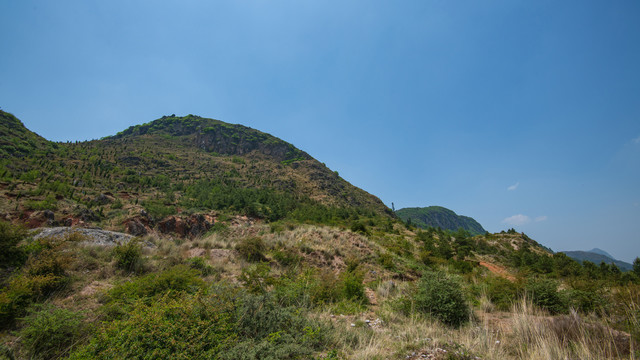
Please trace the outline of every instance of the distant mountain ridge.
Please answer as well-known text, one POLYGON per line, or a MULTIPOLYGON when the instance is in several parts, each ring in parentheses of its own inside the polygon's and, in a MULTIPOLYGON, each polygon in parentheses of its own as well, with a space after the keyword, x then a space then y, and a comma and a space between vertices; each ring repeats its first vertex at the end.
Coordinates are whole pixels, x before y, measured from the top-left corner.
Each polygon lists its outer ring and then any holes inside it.
POLYGON ((581 263, 584 261, 589 261, 597 265, 603 262, 609 264, 615 264, 620 270, 625 271, 630 271, 633 269, 633 265, 631 264, 614 258, 606 252, 602 250, 596 248, 590 251, 561 251, 571 258, 581 263))
POLYGON ((396 211, 396 215, 406 222, 409 221, 414 225, 423 228, 433 227, 448 230, 455 231, 461 228, 467 231, 473 235, 481 235, 487 232, 477 221, 470 217, 459 215, 449 209, 439 206, 430 206, 421 208, 417 207, 413 208, 404 208, 396 211))
POLYGON ((615 257, 611 255, 607 252, 601 249, 597 248, 594 248, 588 251, 589 252, 594 253, 606 256, 612 259, 615 259, 615 257))

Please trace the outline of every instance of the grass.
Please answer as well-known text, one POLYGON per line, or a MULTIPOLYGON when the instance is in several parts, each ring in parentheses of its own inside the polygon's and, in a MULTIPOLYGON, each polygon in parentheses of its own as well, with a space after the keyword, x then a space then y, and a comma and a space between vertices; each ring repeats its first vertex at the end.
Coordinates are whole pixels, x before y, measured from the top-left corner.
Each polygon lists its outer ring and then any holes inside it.
MULTIPOLYGON (((271 300, 272 309, 289 309, 279 315, 285 320, 303 314, 307 322, 300 322, 295 332, 284 332, 277 317, 273 330, 243 338, 233 354, 251 353, 258 357, 274 351, 291 351, 309 358, 390 359, 420 358, 424 355, 439 359, 534 359, 544 358, 573 359, 636 359, 629 336, 612 328, 623 329, 633 336, 638 336, 639 290, 636 286, 617 287, 609 301, 619 305, 612 311, 589 314, 572 312, 551 315, 522 298, 524 285, 511 286, 509 280, 492 277, 481 267, 458 277, 461 290, 473 305, 469 322, 457 328, 446 326, 434 317, 419 312, 415 296, 417 282, 396 270, 387 270, 378 262, 377 253, 386 252, 394 237, 403 237, 414 253, 392 255, 397 268, 402 269, 420 249, 409 232, 379 234, 373 225, 368 235, 343 228, 313 225, 284 225, 275 229, 270 225, 229 217, 225 228, 196 239, 177 239, 166 236, 150 236, 142 240, 155 246, 133 249, 131 258, 144 264, 144 272, 124 271, 118 255, 112 249, 70 241, 29 245, 25 263, 14 273, 23 276, 45 272, 64 274, 66 281, 63 288, 29 300, 20 310, 22 315, 37 313, 37 306, 43 304, 84 316, 84 321, 89 325, 86 336, 98 336, 98 343, 89 346, 85 337, 78 336, 79 358, 96 355, 84 347, 108 343, 111 336, 122 329, 137 334, 135 324, 167 334, 178 328, 185 332, 186 338, 183 350, 190 354, 199 348, 187 346, 196 329, 214 318, 199 305, 234 289, 237 299, 251 298, 254 303, 243 313, 254 314, 262 296, 271 300), (297 347, 295 342, 312 341, 313 352, 297 347), (188 319, 174 327, 171 322, 176 313, 188 319), (257 261, 248 257, 256 248, 261 256, 257 261), (508 289, 509 297, 499 297, 500 289, 508 289), (251 245, 248 252, 239 251, 243 245, 251 245), (62 257, 68 259, 60 271, 62 257), (157 301, 162 307, 152 308, 157 301)), ((27 353, 27 343, 22 344, 16 335, 28 327, 18 320, 4 335, 2 342, 17 358, 27 353)), ((449 261, 439 261, 430 266, 447 272, 449 261)), ((53 312, 63 319, 69 313, 53 312)), ((560 282, 560 289, 566 288, 568 283, 560 282)), ((230 303, 231 309, 239 309, 237 304, 230 303)))

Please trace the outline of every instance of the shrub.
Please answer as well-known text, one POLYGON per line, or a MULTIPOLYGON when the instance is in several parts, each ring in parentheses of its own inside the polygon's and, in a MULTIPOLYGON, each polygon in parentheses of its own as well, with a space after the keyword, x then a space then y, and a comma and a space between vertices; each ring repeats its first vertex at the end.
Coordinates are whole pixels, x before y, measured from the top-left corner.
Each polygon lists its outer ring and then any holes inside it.
POLYGON ((25 314, 26 308, 34 301, 41 300, 62 289, 69 283, 70 279, 66 272, 71 260, 69 255, 60 251, 61 242, 51 239, 40 239, 24 247, 30 249, 29 257, 24 267, 9 280, 7 287, 0 291, 0 327, 13 325, 15 319, 25 314))
POLYGON ((21 264, 23 263, 26 257, 24 251, 17 244, 28 235, 24 228, 2 221, 0 221, 0 268, 3 268, 21 264))
POLYGON ((491 301, 499 310, 508 311, 511 309, 513 304, 520 294, 521 288, 515 283, 500 277, 496 277, 489 280, 487 284, 487 296, 491 301))
POLYGON ((120 199, 116 199, 111 205, 111 208, 112 210, 121 209, 123 208, 123 204, 121 200, 120 199))
POLYGON ((273 257, 280 265, 285 266, 289 266, 298 264, 303 258, 294 250, 290 248, 282 248, 284 249, 274 251, 273 257))
POLYGON ((276 279, 270 274, 270 268, 268 264, 260 263, 261 264, 256 264, 243 269, 239 278, 240 281, 249 292, 256 294, 267 293, 268 287, 274 284, 276 279))
POLYGON ((240 254, 245 259, 250 262, 257 262, 266 260, 264 253, 266 246, 261 238, 254 237, 242 239, 236 246, 236 249, 240 254))
POLYGON ((385 253, 379 253, 378 256, 378 263, 384 268, 388 270, 394 271, 396 268, 393 255, 387 252, 383 252, 385 253))
POLYGON ((213 267, 207 264, 204 258, 200 257, 193 257, 188 260, 189 266, 193 269, 201 270, 200 271, 204 277, 213 274, 214 270, 213 267))
POLYGON ((368 233, 368 231, 366 227, 363 223, 359 222, 354 222, 351 226, 351 231, 359 233, 366 234, 368 233))
POLYGON ((170 291, 179 297, 181 293, 194 293, 204 290, 205 286, 204 281, 197 276, 198 271, 183 265, 179 265, 158 273, 152 273, 138 278, 132 281, 123 283, 112 288, 107 294, 107 302, 113 304, 117 307, 122 307, 123 304, 135 302, 139 299, 149 299, 164 296, 170 291))
POLYGON ((455 260, 451 259, 449 261, 454 269, 458 272, 462 274, 467 274, 472 272, 473 270, 473 266, 470 262, 462 260, 455 260))
POLYGON ((88 343, 71 355, 70 359, 215 359, 287 359, 310 358, 314 351, 319 350, 327 343, 325 328, 317 322, 309 319, 297 308, 281 306, 271 294, 254 295, 241 292, 234 288, 214 283, 210 295, 196 294, 183 294, 175 299, 167 296, 157 299, 151 307, 141 301, 136 302, 128 317, 105 324, 88 343))
POLYGON ((141 272, 143 267, 142 254, 142 246, 135 238, 126 243, 117 245, 113 250, 113 254, 116 259, 116 265, 118 268, 128 272, 141 272))
POLYGON ((363 275, 355 271, 344 271, 340 277, 339 287, 342 294, 342 298, 364 304, 368 300, 365 293, 363 282, 363 275))
POLYGON ((458 327, 469 320, 470 310, 465 300, 461 285, 458 281, 443 272, 440 271, 436 272, 426 272, 419 282, 417 291, 414 297, 416 310, 432 316, 446 324, 454 327, 458 327))
POLYGON ((558 283, 549 279, 531 279, 526 285, 525 289, 527 296, 531 299, 532 303, 548 311, 553 314, 567 312, 568 308, 566 299, 558 292, 558 283))
POLYGON ((338 280, 334 273, 329 269, 322 270, 314 277, 310 291, 310 294, 312 303, 317 305, 335 302, 340 298, 340 293, 338 284, 338 280))
POLYGON ((582 290, 576 289, 572 289, 567 291, 568 306, 580 312, 588 314, 588 313, 605 311, 609 305, 604 297, 596 291, 582 290))
POLYGON ((326 341, 323 329, 319 324, 309 320, 295 308, 281 306, 271 294, 263 295, 250 295, 243 297, 237 307, 237 330, 240 339, 239 343, 224 352, 221 359, 284 359, 309 358, 314 349, 319 349, 326 341))
POLYGON ((311 290, 314 280, 314 275, 312 270, 308 269, 302 272, 296 271, 292 271, 279 277, 275 283, 273 293, 278 302, 283 306, 291 306, 306 307, 311 305, 311 290))
POLYGON ((169 206, 165 205, 162 201, 156 200, 151 200, 145 201, 142 204, 149 215, 156 221, 176 213, 176 209, 175 206, 169 206))
POLYGON ((91 339, 89 343, 70 355, 70 359, 207 359, 216 358, 221 351, 236 340, 234 314, 232 304, 212 297, 185 295, 178 298, 163 297, 154 302, 153 306, 148 306, 142 302, 137 302, 128 317, 108 323, 91 339))
POLYGON ((66 355, 84 334, 86 327, 83 323, 83 316, 79 313, 74 312, 64 309, 55 307, 51 305, 37 307, 26 317, 22 321, 24 325, 19 334, 22 346, 26 351, 30 359, 56 359, 61 358, 66 355))
POLYGON ((8 287, 0 292, 0 328, 4 328, 12 326, 14 323, 16 318, 22 316, 25 312, 27 307, 36 296, 35 292, 31 283, 22 276, 20 276, 15 278, 10 282, 8 287))

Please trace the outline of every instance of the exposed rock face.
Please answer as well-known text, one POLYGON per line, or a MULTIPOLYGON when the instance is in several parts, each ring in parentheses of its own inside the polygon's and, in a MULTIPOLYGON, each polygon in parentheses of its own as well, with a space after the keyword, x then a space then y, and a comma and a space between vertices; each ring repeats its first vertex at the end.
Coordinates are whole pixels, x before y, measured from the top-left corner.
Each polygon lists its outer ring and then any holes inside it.
POLYGON ((197 215, 192 215, 188 218, 184 218, 179 216, 168 216, 157 224, 157 230, 164 234, 173 233, 183 237, 194 237, 206 233, 214 223, 213 217, 206 215, 199 214, 197 215))
POLYGON ((148 218, 144 217, 137 217, 125 220, 124 224, 126 228, 126 232, 134 236, 143 236, 147 234, 151 229, 148 218))
POLYGON ((62 237, 67 236, 72 233, 78 233, 86 239, 83 243, 95 245, 112 246, 125 243, 131 240, 134 236, 117 232, 95 229, 78 228, 62 227, 55 227, 53 228, 42 228, 38 234, 33 237, 37 239, 45 237, 62 237))
POLYGON ((86 208, 83 208, 78 211, 76 215, 77 217, 78 218, 84 222, 95 222, 100 220, 100 218, 95 212, 91 210, 86 208))
POLYGON ((25 223, 28 228, 36 228, 44 226, 55 226, 59 224, 55 219, 55 214, 50 210, 43 210, 45 211, 26 212, 22 215, 25 217, 25 223))

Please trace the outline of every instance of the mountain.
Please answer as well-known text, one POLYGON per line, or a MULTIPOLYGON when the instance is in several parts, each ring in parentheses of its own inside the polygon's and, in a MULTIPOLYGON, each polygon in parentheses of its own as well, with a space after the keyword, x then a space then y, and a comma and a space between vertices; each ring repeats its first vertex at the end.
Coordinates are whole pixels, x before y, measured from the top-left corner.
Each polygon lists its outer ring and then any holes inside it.
POLYGON ((485 234, 486 230, 476 221, 470 217, 457 215, 454 211, 438 206, 431 206, 422 208, 404 208, 396 211, 396 215, 406 222, 409 221, 420 228, 437 227, 447 230, 455 231, 461 228, 475 235, 485 234))
POLYGON ((615 259, 603 251, 598 249, 593 250, 599 250, 599 252, 591 251, 563 251, 563 253, 581 263, 584 261, 589 261, 597 265, 598 265, 602 262, 609 264, 615 264, 620 270, 625 271, 629 271, 633 269, 633 265, 629 263, 615 259))
POLYGON ((601 249, 597 248, 592 248, 594 249, 587 251, 589 252, 598 254, 603 255, 612 259, 616 259, 614 257, 605 251, 601 249))
POLYGON ((173 115, 128 128, 115 135, 92 141, 59 143, 51 142, 30 131, 13 115, 0 111, 0 193, 0 218, 24 223, 31 227, 50 225, 73 225, 80 223, 133 232, 150 230, 163 221, 202 223, 202 218, 193 221, 193 216, 218 212, 273 221, 290 219, 305 222, 344 223, 356 220, 360 217, 392 217, 392 212, 378 198, 350 184, 324 165, 293 145, 273 136, 248 127, 192 115, 182 117, 173 115))
POLYGON ((46 148, 49 144, 47 140, 27 129, 21 121, 11 114, 4 112, 0 109, 0 157, 4 158, 13 157, 22 157, 33 153, 38 150, 46 148))

